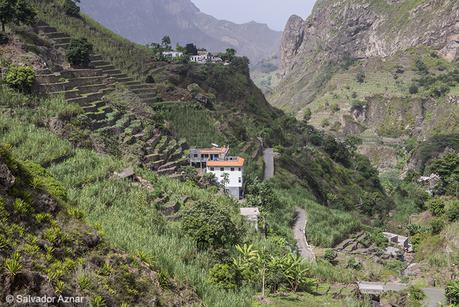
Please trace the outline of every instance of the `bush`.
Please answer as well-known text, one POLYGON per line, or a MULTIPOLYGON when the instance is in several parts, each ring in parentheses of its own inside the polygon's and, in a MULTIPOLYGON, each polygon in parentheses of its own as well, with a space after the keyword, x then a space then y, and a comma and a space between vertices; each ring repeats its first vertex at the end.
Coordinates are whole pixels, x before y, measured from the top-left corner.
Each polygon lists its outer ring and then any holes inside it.
POLYGON ((448 304, 449 303, 454 305, 459 304, 459 282, 457 279, 456 281, 452 281, 448 283, 446 290, 446 296, 448 300, 448 304))
POLYGON ((8 43, 9 41, 9 37, 3 33, 0 33, 0 45, 3 45, 8 43))
POLYGON ((443 229, 445 224, 442 218, 436 218, 430 221, 431 231, 433 235, 439 234, 443 229))
POLYGON ((6 84, 12 88, 25 93, 30 93, 33 85, 35 81, 36 77, 33 67, 29 66, 21 66, 11 65, 6 73, 4 81, 6 84))
POLYGON ((427 207, 431 213, 435 216, 440 216, 444 214, 445 212, 445 203, 443 199, 438 197, 436 198, 434 198, 428 201, 427 206, 427 207))
POLYGON ((152 75, 148 75, 146 78, 145 82, 148 83, 153 84, 151 83, 155 83, 155 80, 153 76, 152 75))
POLYGON ((71 65, 79 67, 87 67, 91 61, 90 56, 93 51, 93 46, 84 37, 79 39, 73 39, 71 42, 69 47, 67 51, 67 59, 71 65))
POLYGON ((182 226, 185 233, 186 233, 195 240, 198 247, 202 249, 213 248, 223 248, 229 245, 233 245, 237 242, 239 235, 239 231, 235 224, 232 221, 229 213, 218 205, 213 203, 199 202, 184 211, 182 226))
POLYGON ((73 17, 80 17, 80 7, 75 3, 80 1, 78 0, 65 0, 63 6, 63 7, 65 14, 66 14, 73 17))
POLYGON ((324 258, 324 259, 331 263, 335 262, 335 261, 337 257, 337 253, 332 249, 328 249, 325 251, 324 258))
POLYGON ((417 94, 419 90, 418 86, 416 84, 412 84, 409 88, 409 93, 412 94, 417 94))
POLYGON ((448 202, 446 206, 446 215, 448 219, 450 222, 454 222, 459 220, 459 201, 455 200, 451 200, 453 201, 448 202))
POLYGON ((359 83, 364 83, 365 81, 366 76, 364 72, 363 71, 359 71, 356 76, 356 81, 359 83))
POLYGON ((216 264, 209 272, 209 282, 214 285, 218 286, 220 288, 228 290, 238 288, 237 279, 237 273, 235 269, 231 266, 227 264, 216 264))

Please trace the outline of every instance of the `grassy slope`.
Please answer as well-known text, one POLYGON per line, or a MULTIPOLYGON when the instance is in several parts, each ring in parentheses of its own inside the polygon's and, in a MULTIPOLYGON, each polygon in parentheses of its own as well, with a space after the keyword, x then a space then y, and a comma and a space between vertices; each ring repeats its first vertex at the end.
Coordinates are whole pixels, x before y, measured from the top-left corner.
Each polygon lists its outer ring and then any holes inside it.
MULTIPOLYGON (((13 146, 13 153, 9 153, 9 146, 0 146, 0 163, 5 163, 15 178, 15 185, 10 188, 1 187, 0 196, 0 243, 1 247, 0 256, 3 261, 0 276, 3 286, 0 292, 3 296, 10 294, 18 294, 29 286, 33 277, 34 289, 28 289, 28 295, 46 295, 82 296, 93 304, 108 304, 123 303, 135 305, 148 304, 150 300, 155 299, 165 305, 199 303, 196 295, 184 283, 180 284, 164 275, 156 265, 145 257, 141 258, 129 255, 112 247, 109 236, 101 236, 82 222, 83 212, 69 204, 74 201, 73 197, 67 198, 67 191, 44 169, 30 161, 17 160, 16 157, 31 158, 21 151, 22 146, 13 146)), ((38 129, 35 134, 28 136, 32 139, 37 135, 51 137, 38 129)), ((29 152, 37 154, 41 151, 35 149, 29 152)), ((9 122, 2 117, 2 123, 9 122)), ((55 144, 60 143, 54 138, 55 144)), ((26 141, 31 140, 26 136, 26 141)))
MULTIPOLYGON (((207 284, 206 272, 211 264, 209 256, 196 250, 195 244, 188 238, 183 236, 173 224, 167 224, 152 204, 159 195, 166 195, 179 201, 184 194, 196 200, 215 200, 232 209, 237 220, 237 208, 228 197, 215 198, 215 194, 165 178, 159 178, 155 174, 145 171, 144 175, 154 183, 155 192, 149 192, 126 181, 115 181, 108 179, 113 171, 122 169, 127 163, 109 156, 99 155, 89 150, 79 149, 72 150, 73 156, 62 162, 53 165, 50 170, 69 190, 69 200, 85 213, 85 220, 90 224, 99 228, 109 241, 116 246, 125 250, 132 254, 141 254, 150 257, 157 266, 162 268, 167 275, 190 283, 205 302, 213 306, 245 306, 250 297, 243 294, 224 293, 207 284)), ((44 129, 26 123, 34 114, 33 109, 25 108, 19 111, 23 116, 16 118, 1 114, 2 132, 1 142, 14 143, 13 152, 20 159, 31 159, 39 163, 47 163, 42 158, 48 152, 64 156, 69 143, 44 129), (53 147, 43 149, 40 143, 33 142, 36 139, 46 139, 53 147)))

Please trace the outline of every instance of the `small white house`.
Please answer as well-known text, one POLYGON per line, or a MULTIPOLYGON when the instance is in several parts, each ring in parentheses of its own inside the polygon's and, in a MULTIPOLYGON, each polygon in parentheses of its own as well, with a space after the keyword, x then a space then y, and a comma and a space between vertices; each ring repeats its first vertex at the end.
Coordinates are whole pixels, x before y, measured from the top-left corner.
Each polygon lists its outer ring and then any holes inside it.
POLYGON ((206 173, 214 173, 218 183, 224 184, 226 190, 229 194, 235 198, 239 199, 243 197, 243 176, 244 166, 245 160, 240 157, 225 157, 225 160, 207 161, 206 173))
POLYGON ((202 64, 208 63, 211 62, 212 57, 209 52, 205 54, 198 55, 194 55, 190 57, 190 61, 195 63, 202 64))
POLYGON ((166 52, 162 52, 162 55, 166 57, 175 58, 181 57, 185 54, 183 52, 173 51, 164 51, 166 52))

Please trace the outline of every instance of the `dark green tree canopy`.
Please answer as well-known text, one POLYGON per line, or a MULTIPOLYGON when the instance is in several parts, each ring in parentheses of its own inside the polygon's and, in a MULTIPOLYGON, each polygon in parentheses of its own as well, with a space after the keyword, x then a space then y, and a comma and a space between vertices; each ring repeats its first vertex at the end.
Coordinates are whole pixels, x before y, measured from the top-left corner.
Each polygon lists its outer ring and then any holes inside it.
POLYGON ((182 226, 184 231, 196 241, 198 247, 202 249, 213 248, 217 249, 236 244, 239 237, 239 231, 237 226, 233 222, 229 213, 218 204, 205 202, 199 202, 184 211, 183 216, 183 221, 182 226))
POLYGON ((0 0, 0 22, 2 27, 2 31, 5 32, 5 26, 10 23, 18 24, 31 24, 34 22, 36 14, 34 10, 29 1, 25 0, 0 0))

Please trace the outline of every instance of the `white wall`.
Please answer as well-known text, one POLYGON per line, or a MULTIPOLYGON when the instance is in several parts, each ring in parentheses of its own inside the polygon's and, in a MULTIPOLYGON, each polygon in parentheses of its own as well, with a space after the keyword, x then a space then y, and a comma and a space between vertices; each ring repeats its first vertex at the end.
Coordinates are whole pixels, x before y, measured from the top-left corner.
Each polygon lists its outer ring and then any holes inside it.
POLYGON ((211 167, 207 167, 207 172, 213 173, 217 179, 220 184, 224 178, 224 177, 221 176, 225 173, 229 173, 229 184, 226 185, 226 187, 242 187, 243 183, 243 168, 234 167, 234 171, 231 171, 231 167, 224 167, 222 172, 220 167, 214 167, 214 171, 211 170, 211 167), (239 179, 240 177, 240 181, 239 183, 239 179))

